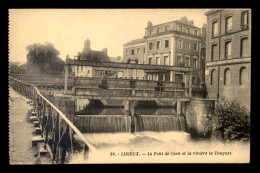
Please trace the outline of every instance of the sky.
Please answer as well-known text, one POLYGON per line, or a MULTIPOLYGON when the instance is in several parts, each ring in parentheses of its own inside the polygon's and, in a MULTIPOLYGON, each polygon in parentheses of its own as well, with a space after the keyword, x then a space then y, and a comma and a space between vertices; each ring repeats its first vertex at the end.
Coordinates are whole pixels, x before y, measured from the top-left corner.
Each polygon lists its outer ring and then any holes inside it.
POLYGON ((35 43, 40 43, 44 44, 46 42, 52 43, 54 46, 60 53, 59 57, 64 60, 68 54, 72 58, 83 49, 84 41, 88 38, 91 42, 91 50, 101 50, 104 48, 108 48, 108 56, 114 57, 119 56, 123 56, 123 44, 132 40, 142 38, 145 34, 145 30, 148 21, 151 21, 154 25, 175 20, 179 20, 182 16, 186 16, 188 20, 193 20, 195 26, 202 27, 203 23, 206 23, 206 18, 205 13, 211 9, 9 9, 9 61, 17 61, 25 64, 27 52, 26 47, 35 43))

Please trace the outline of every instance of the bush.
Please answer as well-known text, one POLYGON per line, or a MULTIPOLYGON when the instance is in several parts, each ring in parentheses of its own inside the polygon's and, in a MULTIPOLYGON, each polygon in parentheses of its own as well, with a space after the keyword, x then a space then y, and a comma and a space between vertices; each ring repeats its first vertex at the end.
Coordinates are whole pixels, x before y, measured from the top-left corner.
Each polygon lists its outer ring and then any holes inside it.
POLYGON ((241 140, 246 141, 250 139, 250 114, 248 110, 243 106, 242 106, 237 102, 233 100, 228 100, 224 98, 217 103, 217 104, 211 118, 210 117, 210 121, 212 121, 214 127, 213 131, 213 137, 219 137, 225 140, 241 140))

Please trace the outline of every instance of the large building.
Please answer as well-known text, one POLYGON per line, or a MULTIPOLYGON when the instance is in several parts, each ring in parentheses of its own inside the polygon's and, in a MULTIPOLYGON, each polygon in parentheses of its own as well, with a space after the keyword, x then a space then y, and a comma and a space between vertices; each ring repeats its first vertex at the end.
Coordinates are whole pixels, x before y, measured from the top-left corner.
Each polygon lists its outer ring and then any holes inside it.
MULTIPOLYGON (((114 68, 98 67, 88 66, 78 65, 74 65, 70 67, 69 71, 70 75, 77 77, 99 77, 110 76, 110 77, 118 75, 117 74, 118 70, 114 68)), ((77 56, 73 57, 77 59, 74 60, 82 61, 86 61, 103 62, 110 62, 110 59, 107 53, 107 48, 102 49, 102 51, 91 50, 91 43, 89 39, 87 39, 86 41, 85 39, 83 50, 77 54, 79 55, 77 56)))
MULTIPOLYGON (((170 66, 193 67, 193 82, 197 83, 201 82, 202 77, 201 56, 201 38, 202 34, 201 32, 201 28, 194 26, 194 22, 192 20, 188 21, 186 17, 182 17, 181 19, 165 23, 154 25, 149 21, 145 30, 145 36, 139 39, 133 40, 125 44, 124 45, 123 62, 136 62, 139 64, 146 64, 162 66, 170 66)), ((140 72, 138 76, 133 77, 139 77, 139 79, 152 80, 157 80, 177 82, 183 82, 184 78, 183 73, 175 71, 162 71, 153 70, 147 71, 140 72)))
POLYGON ((205 74, 208 97, 212 99, 217 99, 224 97, 237 100, 250 109, 251 73, 251 10, 247 9, 219 9, 209 11, 205 14, 207 18, 206 52, 206 67, 205 74))

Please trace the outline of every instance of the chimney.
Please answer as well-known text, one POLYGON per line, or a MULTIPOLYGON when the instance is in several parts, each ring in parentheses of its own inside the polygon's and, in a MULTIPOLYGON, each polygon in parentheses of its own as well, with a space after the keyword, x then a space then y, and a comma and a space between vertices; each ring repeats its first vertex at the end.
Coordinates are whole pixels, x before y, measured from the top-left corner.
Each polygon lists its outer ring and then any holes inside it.
POLYGON ((202 36, 205 40, 206 38, 206 30, 207 26, 204 22, 203 24, 202 29, 202 36))
POLYGON ((90 47, 91 43, 89 39, 87 39, 86 41, 85 39, 83 51, 85 54, 88 54, 91 49, 90 47))
POLYGON ((103 48, 102 51, 103 52, 107 55, 108 49, 107 48, 103 48))
POLYGON ((151 21, 148 21, 147 26, 148 27, 154 26, 153 25, 151 21))

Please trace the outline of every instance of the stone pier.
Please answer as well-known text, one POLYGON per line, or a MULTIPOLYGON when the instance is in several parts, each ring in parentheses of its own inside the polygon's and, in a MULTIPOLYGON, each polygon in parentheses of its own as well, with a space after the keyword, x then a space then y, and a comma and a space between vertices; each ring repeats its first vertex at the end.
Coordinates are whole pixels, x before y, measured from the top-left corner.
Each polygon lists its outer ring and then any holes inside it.
POLYGON ((211 133, 212 128, 212 124, 209 123, 208 120, 211 115, 211 110, 214 109, 215 105, 215 100, 207 99, 195 98, 191 98, 190 102, 187 103, 187 106, 185 114, 186 116, 186 121, 188 128, 187 128, 189 133, 192 135, 204 137, 209 137, 211 133))

